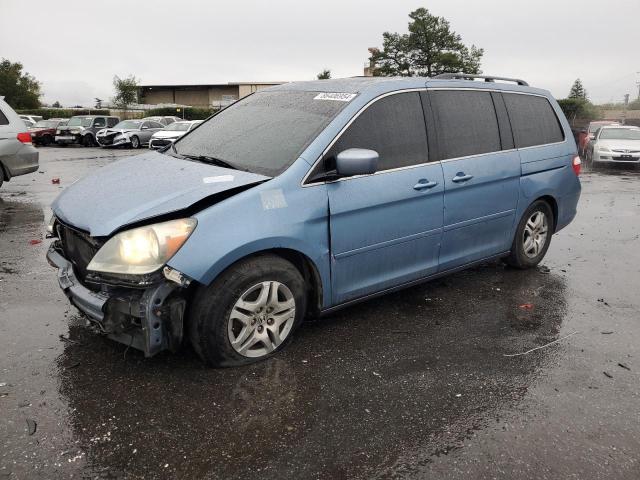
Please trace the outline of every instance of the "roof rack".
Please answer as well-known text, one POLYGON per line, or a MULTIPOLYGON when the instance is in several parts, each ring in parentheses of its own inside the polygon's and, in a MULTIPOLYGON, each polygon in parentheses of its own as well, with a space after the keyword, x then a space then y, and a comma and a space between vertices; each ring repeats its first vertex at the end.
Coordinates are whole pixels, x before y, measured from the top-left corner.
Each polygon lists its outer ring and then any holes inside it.
POLYGON ((504 77, 492 76, 479 75, 459 73, 442 73, 431 78, 436 79, 460 79, 465 80, 484 79, 485 82, 495 82, 496 80, 500 81, 513 82, 519 85, 524 86, 529 86, 528 82, 524 81, 525 80, 504 77))

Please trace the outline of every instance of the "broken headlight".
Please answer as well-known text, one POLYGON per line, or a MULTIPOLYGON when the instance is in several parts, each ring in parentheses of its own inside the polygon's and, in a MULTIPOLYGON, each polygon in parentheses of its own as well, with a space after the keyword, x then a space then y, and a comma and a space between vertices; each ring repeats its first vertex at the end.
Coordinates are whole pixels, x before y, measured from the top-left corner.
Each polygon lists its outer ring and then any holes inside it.
POLYGON ((88 265, 87 270, 107 273, 124 274, 146 274, 154 272, 163 266, 182 246, 196 227, 197 221, 192 218, 185 218, 132 229, 119 233, 105 243, 88 265))

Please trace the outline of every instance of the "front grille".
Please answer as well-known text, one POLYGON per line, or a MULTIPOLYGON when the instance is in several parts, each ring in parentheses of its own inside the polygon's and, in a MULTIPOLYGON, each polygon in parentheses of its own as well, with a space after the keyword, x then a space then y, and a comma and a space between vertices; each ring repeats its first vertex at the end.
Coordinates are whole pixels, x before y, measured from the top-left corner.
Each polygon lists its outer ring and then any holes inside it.
POLYGON ((164 147, 172 143, 171 140, 165 139, 153 139, 152 144, 153 147, 164 147))
POLYGON ((64 257, 74 266, 74 272, 83 285, 91 288, 91 285, 87 285, 85 281, 88 265, 103 243, 91 237, 87 234, 57 222, 57 231, 60 241, 64 257))
POLYGON ((115 132, 114 134, 97 137, 98 142, 102 145, 109 145, 113 144, 114 139, 116 135, 115 132))
POLYGON ((613 156, 612 159, 618 161, 638 161, 640 160, 639 157, 635 157, 630 155, 625 157, 621 156, 613 156))

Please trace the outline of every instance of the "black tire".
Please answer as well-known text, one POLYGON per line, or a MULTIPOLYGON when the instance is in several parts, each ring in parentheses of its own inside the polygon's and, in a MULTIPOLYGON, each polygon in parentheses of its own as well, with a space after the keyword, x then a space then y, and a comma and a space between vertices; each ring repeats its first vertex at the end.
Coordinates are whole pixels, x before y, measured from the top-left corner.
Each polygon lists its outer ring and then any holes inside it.
POLYGON ((510 266, 521 269, 526 269, 536 267, 544 257, 550 245, 555 223, 554 215, 551 207, 545 200, 538 200, 530 205, 523 215, 518 225, 511 249, 511 253, 504 261, 510 266), (539 251, 535 256, 531 256, 525 253, 525 242, 528 237, 525 232, 528 222, 536 212, 540 212, 545 215, 547 227, 545 242, 539 251))
POLYGON ((84 136, 82 140, 82 145, 85 147, 93 147, 95 144, 95 142, 92 136, 93 135, 88 134, 84 136))
POLYGON ((53 142, 53 137, 50 135, 45 135, 44 137, 43 135, 42 144, 44 146, 48 146, 52 144, 53 142))
POLYGON ((193 348, 206 364, 217 367, 228 367, 244 365, 269 358, 287 345, 306 314, 306 291, 303 276, 294 265, 280 257, 269 254, 264 254, 238 262, 220 275, 217 279, 208 286, 203 286, 195 293, 188 316, 188 334, 193 348), (228 331, 231 313, 237 301, 250 289, 261 282, 279 282, 288 288, 295 302, 295 315, 289 332, 282 342, 270 353, 257 357, 250 357, 242 355, 232 346, 228 331))
POLYGON ((137 149, 138 149, 142 146, 141 145, 139 138, 136 136, 132 136, 131 139, 131 144, 132 148, 137 149))

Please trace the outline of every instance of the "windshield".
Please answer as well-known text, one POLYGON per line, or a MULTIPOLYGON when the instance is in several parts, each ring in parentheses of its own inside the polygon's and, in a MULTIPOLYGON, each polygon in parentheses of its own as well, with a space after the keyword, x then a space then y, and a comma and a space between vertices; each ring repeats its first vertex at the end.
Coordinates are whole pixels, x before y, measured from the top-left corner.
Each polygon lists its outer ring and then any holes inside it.
POLYGON ((589 133, 593 133, 597 131, 600 127, 601 128, 606 125, 610 125, 611 124, 606 124, 601 123, 597 124, 591 124, 589 127, 589 133))
POLYGON ((140 121, 129 120, 125 120, 120 122, 113 127, 112 128, 117 130, 120 129, 139 129, 142 122, 140 121))
POLYGON ((46 120, 42 120, 37 122, 34 126, 34 127, 43 128, 56 128, 59 122, 57 121, 46 120))
POLYGON ((172 123, 168 126, 164 128, 164 130, 171 131, 188 131, 189 129, 190 124, 185 122, 176 122, 172 123))
POLYGON ((297 159, 304 149, 327 124, 343 109, 347 102, 315 99, 319 92, 277 91, 264 91, 248 96, 225 109, 176 142, 175 150, 179 155, 213 157, 228 163, 240 169, 269 176, 277 176, 297 159))
POLYGON ((67 126, 77 126, 90 127, 92 122, 92 117, 72 117, 67 124, 67 126))
POLYGON ((603 129, 600 135, 599 139, 631 140, 640 140, 640 129, 611 128, 607 129, 603 129))

